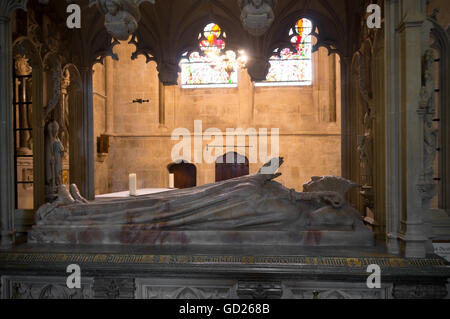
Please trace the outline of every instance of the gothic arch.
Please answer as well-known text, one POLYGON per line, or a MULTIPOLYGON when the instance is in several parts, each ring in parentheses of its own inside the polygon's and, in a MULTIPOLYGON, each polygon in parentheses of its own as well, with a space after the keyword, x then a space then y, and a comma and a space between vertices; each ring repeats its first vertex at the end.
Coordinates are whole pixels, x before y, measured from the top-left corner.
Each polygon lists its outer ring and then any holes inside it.
POLYGON ((33 131, 33 151, 34 155, 33 160, 34 190, 34 207, 36 208, 42 205, 45 201, 45 179, 44 136, 44 129, 42 123, 43 111, 43 95, 44 91, 43 84, 43 62, 38 49, 30 38, 22 36, 16 39, 13 44, 13 55, 24 53, 29 60, 32 68, 32 79, 33 83, 32 90, 32 107, 33 117, 32 121, 33 131))

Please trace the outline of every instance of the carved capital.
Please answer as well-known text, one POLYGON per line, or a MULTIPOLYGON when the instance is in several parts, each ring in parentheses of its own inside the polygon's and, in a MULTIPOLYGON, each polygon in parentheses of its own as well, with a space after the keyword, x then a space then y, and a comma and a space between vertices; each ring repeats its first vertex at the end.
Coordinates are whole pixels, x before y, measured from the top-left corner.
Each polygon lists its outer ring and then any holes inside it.
POLYGON ((177 85, 178 83, 178 78, 179 66, 175 64, 166 63, 162 62, 163 63, 158 63, 157 68, 157 69, 159 73, 159 78, 161 82, 165 85, 177 85))
POLYGON ((8 21, 12 13, 16 10, 21 9, 25 11, 26 11, 27 0, 2 0, 0 3, 0 22, 3 21, 8 21))
POLYGON ((252 81, 257 82, 265 81, 269 72, 270 68, 270 63, 267 59, 259 58, 253 58, 247 63, 248 71, 252 81))
POLYGON ((139 9, 139 5, 144 2, 149 2, 154 4, 156 0, 90 0, 90 6, 97 5, 98 9, 105 15, 105 27, 110 34, 117 39, 125 41, 137 30, 141 15, 139 9))

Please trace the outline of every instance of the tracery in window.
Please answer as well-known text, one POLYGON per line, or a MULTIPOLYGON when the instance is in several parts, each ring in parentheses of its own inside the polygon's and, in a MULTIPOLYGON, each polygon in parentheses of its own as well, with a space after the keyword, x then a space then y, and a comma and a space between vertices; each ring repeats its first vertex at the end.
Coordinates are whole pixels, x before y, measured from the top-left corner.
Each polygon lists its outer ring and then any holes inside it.
POLYGON ((241 51, 239 57, 231 50, 225 51, 227 35, 218 24, 210 23, 204 28, 203 32, 199 34, 199 52, 193 52, 188 56, 188 52, 184 53, 183 57, 180 63, 181 69, 181 84, 183 88, 216 87, 236 87, 238 83, 238 72, 240 65, 245 61, 245 54, 241 51))
POLYGON ((312 35, 311 35, 313 27, 311 21, 307 19, 300 19, 292 29, 290 30, 291 42, 295 47, 298 52, 295 52, 289 48, 276 49, 270 60, 271 66, 266 81, 255 85, 259 86, 307 86, 312 84, 312 52, 313 46, 312 35))

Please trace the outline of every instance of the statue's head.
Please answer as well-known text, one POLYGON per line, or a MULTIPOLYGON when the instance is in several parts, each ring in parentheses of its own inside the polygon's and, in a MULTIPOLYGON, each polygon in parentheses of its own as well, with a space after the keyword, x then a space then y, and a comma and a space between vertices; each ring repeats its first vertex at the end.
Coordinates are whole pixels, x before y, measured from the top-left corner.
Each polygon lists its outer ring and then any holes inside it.
POLYGON ((258 8, 263 4, 263 0, 250 0, 253 5, 258 8))
POLYGON ((59 130, 59 125, 57 121, 53 121, 49 123, 47 128, 50 136, 53 138, 56 138, 58 134, 59 130))
POLYGON ((109 1, 105 1, 104 3, 109 14, 114 15, 116 15, 119 10, 121 9, 121 5, 120 0, 113 0, 109 1))

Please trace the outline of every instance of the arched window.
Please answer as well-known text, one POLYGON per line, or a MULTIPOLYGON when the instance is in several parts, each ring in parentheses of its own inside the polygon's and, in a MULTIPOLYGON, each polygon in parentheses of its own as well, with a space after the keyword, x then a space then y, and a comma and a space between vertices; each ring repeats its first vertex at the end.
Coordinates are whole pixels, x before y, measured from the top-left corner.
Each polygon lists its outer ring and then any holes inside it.
POLYGON ((239 66, 237 57, 235 51, 225 51, 227 35, 218 24, 210 23, 204 28, 203 32, 199 34, 199 52, 193 52, 188 56, 188 52, 184 53, 183 57, 180 63, 181 69, 181 84, 182 88, 217 87, 237 87, 238 81, 238 72, 239 66))
POLYGON ((313 44, 311 35, 313 27, 311 21, 307 19, 300 19, 292 29, 290 30, 291 42, 295 47, 297 51, 296 53, 289 48, 279 48, 275 50, 273 55, 270 60, 271 66, 266 81, 255 85, 260 86, 307 86, 312 84, 312 54, 313 44))

